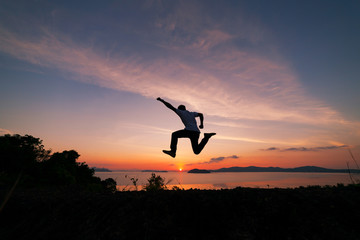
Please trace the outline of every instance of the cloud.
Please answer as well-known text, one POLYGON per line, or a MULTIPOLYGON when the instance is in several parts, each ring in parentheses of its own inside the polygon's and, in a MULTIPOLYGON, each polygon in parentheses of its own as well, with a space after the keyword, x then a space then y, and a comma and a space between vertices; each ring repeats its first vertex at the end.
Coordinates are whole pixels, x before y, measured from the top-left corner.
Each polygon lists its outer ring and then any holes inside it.
POLYGON ((217 139, 227 140, 234 141, 250 142, 255 143, 266 143, 267 141, 262 140, 258 139, 242 137, 226 136, 222 135, 220 136, 221 135, 217 136, 217 139))
POLYGON ((265 151, 273 151, 280 150, 280 149, 275 147, 271 147, 267 149, 262 149, 265 151))
POLYGON ((11 131, 6 129, 0 128, 0 135, 11 134, 13 133, 11 131))
POLYGON ((288 152, 312 152, 321 151, 338 149, 349 148, 349 146, 347 145, 340 145, 338 146, 325 146, 309 148, 307 147, 297 147, 281 149, 276 147, 271 147, 267 149, 261 149, 264 151, 271 151, 288 152))
POLYGON ((223 157, 211 158, 209 162, 204 162, 206 163, 210 163, 208 164, 212 163, 216 163, 222 161, 226 159, 236 159, 240 158, 236 155, 231 155, 233 156, 223 157))
POLYGON ((209 163, 212 162, 219 162, 225 159, 225 157, 220 157, 216 158, 211 158, 209 162, 209 163))
POLYGON ((203 51, 208 51, 212 49, 214 47, 231 39, 233 39, 231 35, 227 33, 217 29, 213 30, 207 30, 203 32, 203 35, 199 36, 190 48, 203 51))
POLYGON ((224 157, 220 157, 212 158, 208 161, 195 163, 187 164, 185 165, 188 166, 202 164, 207 164, 218 163, 223 161, 227 159, 237 159, 240 157, 236 155, 231 155, 233 156, 224 157))
MULTIPOLYGON (((276 55, 272 58, 267 52, 274 52, 273 47, 263 47, 264 53, 252 51, 257 43, 262 42, 264 46, 272 46, 266 43, 266 32, 260 24, 248 24, 240 18, 234 18, 231 26, 238 24, 236 32, 228 23, 219 21, 206 13, 198 3, 189 9, 188 4, 180 3, 172 8, 163 18, 155 17, 153 26, 146 24, 151 29, 142 29, 140 24, 135 25, 136 29, 124 33, 135 34, 140 39, 150 39, 136 41, 137 45, 127 42, 118 42, 116 50, 77 41, 68 34, 41 26, 32 26, 36 31, 37 35, 29 37, 21 33, 18 33, 0 25, 0 50, 16 58, 41 66, 58 69, 69 74, 72 79, 108 88, 136 93, 146 97, 154 98, 159 96, 184 103, 209 114, 225 118, 297 122, 311 124, 344 123, 339 113, 317 100, 307 96, 298 81, 296 75, 289 66, 276 55), (130 54, 125 50, 134 49, 130 54), (238 44, 245 41, 244 45, 238 44)), ((106 20, 101 24, 106 24, 106 20)))
POLYGON ((154 134, 171 135, 171 134, 173 131, 174 130, 164 128, 156 127, 149 125, 147 125, 135 123, 122 122, 124 123, 119 124, 123 127, 130 129, 136 129, 137 131, 146 132, 154 134))

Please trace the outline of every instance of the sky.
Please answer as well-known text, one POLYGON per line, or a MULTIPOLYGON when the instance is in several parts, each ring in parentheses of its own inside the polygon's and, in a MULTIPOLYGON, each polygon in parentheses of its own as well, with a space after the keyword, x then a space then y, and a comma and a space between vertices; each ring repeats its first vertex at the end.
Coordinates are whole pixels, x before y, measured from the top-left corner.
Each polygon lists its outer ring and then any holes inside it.
POLYGON ((323 0, 307 1, 262 1, 258 0, 238 1, 163 1, 159 0, 97 1, 16 0, 0 2, 0 134, 28 134, 43 140, 44 147, 55 152, 74 149, 81 155, 78 161, 85 162, 90 166, 114 169, 149 169, 166 170, 215 169, 234 166, 290 167, 313 166, 346 169, 348 162, 352 168, 356 167, 348 151, 360 160, 360 43, 360 1, 323 0), (180 139, 176 158, 163 154, 162 149, 169 149, 171 132, 185 128, 178 116, 157 100, 160 96, 176 107, 182 103, 189 111, 204 113, 204 132, 216 132, 199 156, 193 153, 188 139, 180 139))

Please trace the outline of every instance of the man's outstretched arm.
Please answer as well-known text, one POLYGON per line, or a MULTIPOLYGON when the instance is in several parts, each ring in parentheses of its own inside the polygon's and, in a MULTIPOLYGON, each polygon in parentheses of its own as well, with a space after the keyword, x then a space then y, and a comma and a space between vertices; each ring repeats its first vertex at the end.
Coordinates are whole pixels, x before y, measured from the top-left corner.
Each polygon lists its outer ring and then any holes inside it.
POLYGON ((161 102, 167 107, 175 112, 176 112, 176 108, 174 107, 169 103, 159 97, 156 99, 161 102))
POLYGON ((203 129, 203 125, 204 117, 202 113, 198 113, 198 117, 200 118, 200 123, 199 128, 202 129, 203 129))

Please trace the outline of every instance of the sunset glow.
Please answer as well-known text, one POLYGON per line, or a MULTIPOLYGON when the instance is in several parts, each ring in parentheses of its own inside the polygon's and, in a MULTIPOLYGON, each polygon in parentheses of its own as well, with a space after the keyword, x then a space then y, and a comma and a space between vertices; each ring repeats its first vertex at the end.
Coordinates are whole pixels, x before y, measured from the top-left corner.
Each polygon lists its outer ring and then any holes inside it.
POLYGON ((358 30, 360 3, 355 1, 322 3, 292 2, 250 1, 108 1, 104 3, 88 1, 77 4, 67 1, 54 2, 32 1, 6 1, 0 4, 0 134, 29 134, 42 139, 45 147, 53 152, 74 149, 81 155, 80 159, 91 166, 115 169, 154 169, 183 172, 194 168, 213 169, 235 166, 258 166, 297 167, 306 165, 345 169, 350 160, 349 149, 360 159, 360 99, 358 95, 360 87, 359 49, 360 35, 358 30), (181 119, 156 100, 158 96, 177 106, 183 103, 189 110, 203 113, 205 118, 203 132, 216 132, 199 156, 194 154, 188 139, 180 139, 176 159, 162 153, 162 149, 169 149, 171 132, 184 128, 181 119))

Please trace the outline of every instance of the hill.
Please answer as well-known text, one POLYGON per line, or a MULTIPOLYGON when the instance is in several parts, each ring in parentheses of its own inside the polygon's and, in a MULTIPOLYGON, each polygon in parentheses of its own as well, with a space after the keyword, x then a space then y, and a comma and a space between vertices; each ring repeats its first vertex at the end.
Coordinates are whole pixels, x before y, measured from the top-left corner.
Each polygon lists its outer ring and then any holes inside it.
POLYGON ((189 173, 212 173, 208 170, 200 169, 193 169, 189 171, 187 172, 189 173))
POLYGON ((149 172, 156 173, 154 172, 158 173, 167 172, 169 171, 161 170, 143 170, 140 172, 149 172))
POLYGON ((101 168, 93 167, 94 171, 97 172, 112 172, 112 171, 106 168, 101 168))
MULTIPOLYGON (((331 169, 314 166, 307 166, 292 168, 269 167, 262 167, 251 166, 247 167, 236 167, 222 168, 215 170, 206 170, 204 171, 215 172, 308 172, 327 173, 347 173, 350 171, 347 169, 331 169)), ((360 173, 360 170, 353 169, 349 170, 353 173, 360 173)), ((192 169, 188 172, 196 173, 196 169, 192 169), (195 170, 195 172, 191 172, 194 171, 195 170)))

